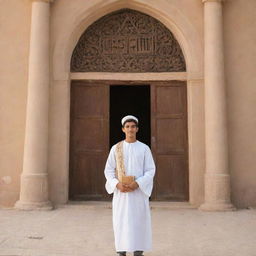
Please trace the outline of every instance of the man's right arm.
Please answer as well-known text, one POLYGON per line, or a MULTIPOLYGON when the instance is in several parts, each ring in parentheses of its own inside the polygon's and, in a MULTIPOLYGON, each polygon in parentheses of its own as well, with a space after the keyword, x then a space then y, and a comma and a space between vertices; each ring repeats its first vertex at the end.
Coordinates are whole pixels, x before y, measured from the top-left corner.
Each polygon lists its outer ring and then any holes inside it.
POLYGON ((107 191, 109 194, 113 193, 116 188, 116 186, 119 182, 117 178, 116 179, 115 171, 116 167, 115 152, 115 146, 113 146, 110 151, 106 164, 104 172, 105 176, 107 181, 105 186, 107 191))

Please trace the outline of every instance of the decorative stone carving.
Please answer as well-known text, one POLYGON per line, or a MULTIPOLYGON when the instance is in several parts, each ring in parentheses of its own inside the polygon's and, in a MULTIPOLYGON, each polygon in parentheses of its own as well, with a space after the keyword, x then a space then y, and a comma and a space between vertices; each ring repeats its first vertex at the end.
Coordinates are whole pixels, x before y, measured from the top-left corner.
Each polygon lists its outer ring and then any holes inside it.
POLYGON ((73 52, 71 60, 71 71, 74 72, 180 72, 186 70, 184 57, 181 49, 173 34, 161 23, 155 19, 145 14, 129 9, 123 9, 116 12, 106 15, 91 25, 81 36, 73 52))

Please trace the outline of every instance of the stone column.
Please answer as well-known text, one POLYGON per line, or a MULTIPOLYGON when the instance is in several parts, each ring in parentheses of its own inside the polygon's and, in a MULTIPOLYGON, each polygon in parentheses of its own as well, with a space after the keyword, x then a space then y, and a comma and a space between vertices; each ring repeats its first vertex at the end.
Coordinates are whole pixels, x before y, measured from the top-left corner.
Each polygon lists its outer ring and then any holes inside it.
POLYGON ((226 105, 225 82, 223 47, 223 31, 222 8, 222 4, 223 0, 203 0, 204 6, 204 36, 205 56, 204 60, 205 70, 205 120, 206 142, 206 162, 205 185, 205 202, 200 207, 201 210, 212 211, 225 211, 234 209, 234 208, 230 201, 230 178, 228 162, 228 143, 227 128, 226 105))
POLYGON ((24 151, 23 170, 21 177, 20 200, 16 202, 15 207, 19 209, 28 210, 39 209, 46 210, 53 209, 48 199, 48 175, 47 171, 48 153, 48 116, 49 94, 49 30, 50 4, 51 0, 34 0, 32 3, 31 30, 30 41, 29 68, 28 81, 28 91, 27 104, 26 125, 24 151))

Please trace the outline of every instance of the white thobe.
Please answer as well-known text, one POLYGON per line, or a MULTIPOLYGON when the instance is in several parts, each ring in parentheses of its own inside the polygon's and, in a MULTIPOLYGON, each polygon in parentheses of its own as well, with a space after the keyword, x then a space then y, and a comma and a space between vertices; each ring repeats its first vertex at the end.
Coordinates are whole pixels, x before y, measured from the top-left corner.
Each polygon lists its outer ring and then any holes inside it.
POLYGON ((122 192, 116 188, 118 181, 115 175, 116 162, 115 155, 116 144, 111 149, 106 164, 104 173, 107 180, 106 185, 106 189, 109 194, 114 193, 112 202, 113 216, 113 225, 116 251, 125 251, 129 252, 140 251, 147 251, 151 250, 152 244, 151 219, 149 204, 149 198, 151 194, 153 186, 153 179, 155 172, 155 164, 149 147, 145 144, 138 141, 131 143, 124 141, 123 146, 124 163, 126 175, 130 175, 135 176, 135 179, 139 186, 139 188, 131 192, 122 192))

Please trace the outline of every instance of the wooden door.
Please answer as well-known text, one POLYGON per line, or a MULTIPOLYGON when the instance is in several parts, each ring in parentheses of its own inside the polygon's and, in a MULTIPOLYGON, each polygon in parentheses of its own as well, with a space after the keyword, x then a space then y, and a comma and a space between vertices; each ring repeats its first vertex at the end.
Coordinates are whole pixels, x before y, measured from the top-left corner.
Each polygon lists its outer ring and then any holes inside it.
POLYGON ((152 199, 157 200, 184 201, 188 201, 188 150, 187 125, 186 82, 178 81, 171 81, 167 82, 156 82, 151 85, 151 101, 152 105, 151 110, 151 122, 152 136, 151 141, 152 149, 156 162, 157 169, 152 199))
MULTIPOLYGON (((112 82, 96 82, 74 81, 71 87, 71 106, 70 161, 70 199, 93 200, 107 200, 111 198, 105 191, 105 179, 103 171, 109 151, 109 86, 112 82)), ((168 82, 154 82, 150 83, 151 106, 151 147, 156 163, 157 169, 153 193, 151 200, 188 201, 188 150, 187 127, 186 83, 181 81, 170 81, 168 82)))
POLYGON ((104 187, 105 181, 104 173, 103 172, 108 153, 108 108, 108 93, 109 88, 104 84, 81 81, 73 81, 71 85, 71 109, 70 146, 70 182, 69 191, 70 199, 89 200, 103 200, 108 197, 104 187))

